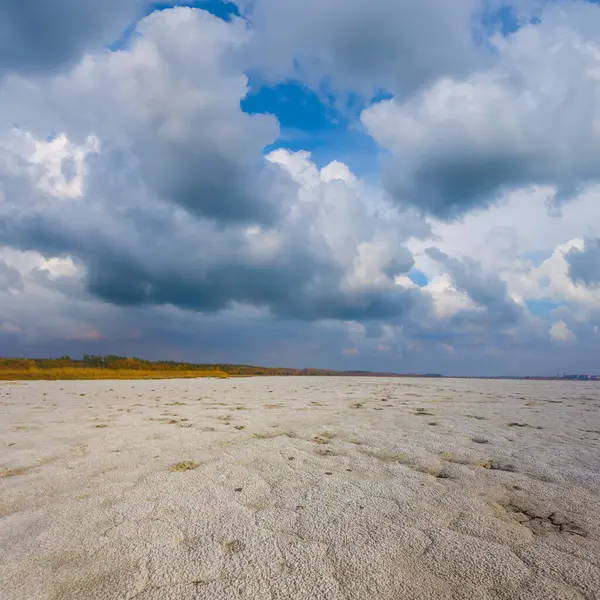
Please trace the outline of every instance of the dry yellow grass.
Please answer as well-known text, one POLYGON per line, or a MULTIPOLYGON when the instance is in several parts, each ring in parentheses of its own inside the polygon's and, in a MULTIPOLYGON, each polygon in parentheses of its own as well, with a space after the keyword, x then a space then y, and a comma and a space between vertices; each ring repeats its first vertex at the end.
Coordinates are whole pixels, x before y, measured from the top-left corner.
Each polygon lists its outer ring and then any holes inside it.
POLYGON ((192 461, 182 461, 171 466, 169 471, 176 472, 183 472, 187 471, 194 470, 200 465, 192 461))
POLYGON ((12 468, 4 469, 0 469, 0 478, 12 477, 24 474, 34 468, 33 466, 23 466, 21 467, 12 468))
POLYGON ((196 371, 192 370, 154 370, 90 368, 64 367, 43 369, 38 368, 18 369, 0 369, 0 380, 5 381, 40 380, 129 380, 152 379, 184 379, 212 377, 217 378, 228 378, 227 373, 217 370, 196 371))

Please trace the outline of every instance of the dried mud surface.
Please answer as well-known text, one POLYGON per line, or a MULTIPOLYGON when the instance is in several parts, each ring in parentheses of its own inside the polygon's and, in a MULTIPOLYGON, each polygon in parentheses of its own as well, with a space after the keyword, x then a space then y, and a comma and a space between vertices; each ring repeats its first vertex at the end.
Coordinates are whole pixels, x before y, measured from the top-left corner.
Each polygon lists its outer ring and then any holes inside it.
POLYGON ((255 378, 251 379, 8 383, 0 385, 0 597, 4 600, 186 600, 190 599, 447 600, 594 600, 600 597, 600 385, 591 383, 347 378, 255 378))

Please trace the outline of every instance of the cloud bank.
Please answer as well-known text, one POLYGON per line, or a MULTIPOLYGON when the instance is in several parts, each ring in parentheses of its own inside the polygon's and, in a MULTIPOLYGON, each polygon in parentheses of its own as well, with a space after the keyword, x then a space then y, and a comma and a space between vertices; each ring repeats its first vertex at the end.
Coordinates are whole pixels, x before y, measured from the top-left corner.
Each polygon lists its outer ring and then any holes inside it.
POLYGON ((470 374, 519 374, 594 369, 592 357, 600 347, 600 193, 597 157, 600 147, 600 6, 582 1, 510 4, 469 0, 456 2, 319 2, 236 1, 238 13, 223 19, 196 5, 157 7, 137 1, 102 4, 61 0, 51 9, 26 2, 0 9, 0 265, 0 355, 98 351, 195 360, 470 374), (274 91, 281 82, 320 97, 339 136, 360 135, 378 145, 381 172, 353 172, 343 161, 311 154, 312 123, 303 122, 305 149, 286 144, 274 105, 245 113, 244 100, 264 86, 274 91))

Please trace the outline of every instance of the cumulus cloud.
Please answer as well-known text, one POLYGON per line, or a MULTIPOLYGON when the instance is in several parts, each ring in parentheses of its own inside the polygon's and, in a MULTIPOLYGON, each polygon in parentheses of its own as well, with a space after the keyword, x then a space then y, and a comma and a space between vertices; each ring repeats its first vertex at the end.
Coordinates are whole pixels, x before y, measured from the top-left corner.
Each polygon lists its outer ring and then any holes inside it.
POLYGON ((250 50, 249 61, 269 78, 279 80, 295 77, 316 88, 326 79, 336 91, 344 93, 350 90, 369 96, 382 88, 403 95, 444 74, 468 72, 480 59, 473 36, 476 18, 482 6, 479 0, 457 0, 451 3, 440 0, 423 0, 416 2, 408 0, 320 0, 235 0, 242 14, 249 19, 256 33, 250 50))
MULTIPOLYGON (((268 116, 250 116, 240 111, 240 100, 247 94, 247 78, 228 56, 247 41, 247 31, 242 21, 227 23, 200 10, 180 8, 154 13, 139 23, 129 50, 90 54, 66 74, 49 79, 11 78, 0 88, 0 101, 7 109, 0 125, 9 130, 16 122, 39 151, 47 136, 56 130, 73 145, 81 148, 93 136, 103 148, 99 162, 104 170, 103 177, 139 178, 151 193, 196 213, 223 221, 268 221, 273 215, 277 193, 286 194, 285 185, 263 160, 262 149, 276 138, 278 131, 276 119, 268 116)), ((45 148, 45 162, 38 166, 50 167, 49 159, 66 164, 56 140, 45 148)), ((36 163, 36 156, 29 156, 28 163, 36 163)))
POLYGON ((450 317, 458 313, 476 309, 476 305, 472 299, 463 291, 459 291, 448 274, 444 274, 433 278, 423 290, 431 294, 434 304, 434 309, 438 318, 443 319, 450 317))
POLYGON ((540 21, 521 28, 507 39, 499 37, 493 40, 496 55, 493 65, 462 78, 444 76, 411 98, 384 100, 363 111, 362 121, 368 131, 390 155, 386 160, 385 185, 397 201, 418 206, 423 212, 447 219, 459 217, 474 209, 488 206, 506 192, 534 184, 553 186, 558 201, 570 198, 588 184, 600 180, 600 168, 596 158, 600 149, 598 125, 600 121, 600 6, 579 2, 547 7, 540 15, 540 21))
POLYGON ((437 262, 442 264, 451 277, 457 290, 464 292, 477 306, 485 311, 485 320, 488 326, 496 328, 506 328, 518 325, 523 316, 523 307, 509 295, 506 283, 494 273, 486 273, 482 270, 481 265, 472 259, 458 260, 447 255, 437 248, 432 247, 425 250, 428 257, 437 262))
POLYGON ((597 287, 600 283, 600 239, 596 239, 586 241, 583 247, 572 247, 566 255, 566 259, 569 269, 569 276, 574 283, 581 283, 586 286, 597 287))
POLYGON ((0 235, 3 242, 23 249, 38 250, 49 256, 74 256, 85 265, 89 292, 110 302, 123 305, 171 304, 195 310, 218 311, 234 303, 261 305, 282 316, 312 320, 327 318, 378 318, 400 316, 409 309, 418 292, 397 287, 393 281, 393 273, 410 270, 413 256, 392 235, 392 223, 380 219, 357 187, 351 188, 342 180, 324 181, 307 156, 281 153, 271 158, 283 164, 302 163, 316 174, 317 181, 299 188, 295 196, 289 196, 287 211, 276 223, 266 226, 251 224, 224 224, 208 219, 195 218, 181 208, 138 195, 140 190, 105 187, 103 196, 94 197, 94 208, 86 202, 64 204, 50 201, 28 207, 6 205, 0 235), (127 203, 114 206, 110 201, 113 195, 128 193, 127 203))
POLYGON ((118 38, 124 29, 140 16, 145 0, 137 0, 56 0, 40 2, 35 0, 19 0, 0 3, 0 74, 4 71, 40 71, 49 70, 76 62, 87 49, 98 50, 111 43, 118 38))
POLYGON ((560 320, 552 325, 550 329, 550 336, 553 341, 561 343, 571 343, 576 341, 576 337, 564 321, 560 320))
POLYGON ((127 50, 88 55, 69 72, 51 79, 12 78, 0 88, 0 103, 13 109, 4 122, 4 139, 0 154, 3 198, 0 242, 11 247, 40 252, 49 257, 71 256, 83 265, 89 293, 121 306, 171 305, 214 313, 237 304, 261 307, 280 317, 306 320, 402 318, 420 300, 420 291, 396 286, 394 277, 411 269, 414 259, 404 244, 408 237, 429 232, 418 217, 394 212, 380 193, 371 190, 338 161, 319 170, 307 154, 280 150, 265 158, 263 148, 277 135, 277 122, 270 116, 249 116, 240 110, 240 101, 247 92, 247 80, 233 56, 248 42, 248 31, 241 19, 225 22, 199 10, 180 8, 153 14, 139 23, 136 36, 127 50), (46 141, 51 126, 61 133, 46 141), (20 130, 8 124, 17 120, 20 130))
POLYGON ((585 255, 583 239, 573 239, 563 244, 559 244, 545 260, 523 272, 524 277, 523 286, 524 293, 530 298, 539 298, 565 304, 571 307, 584 317, 589 317, 600 310, 600 294, 597 288, 586 285, 582 282, 573 282, 570 263, 574 256, 585 255))
MULTIPOLYGON (((37 189, 42 195, 56 198, 69 199, 82 198, 86 192, 84 185, 87 174, 87 159, 89 155, 98 153, 100 148, 99 140, 91 134, 82 145, 73 144, 63 133, 50 141, 37 140, 27 133, 21 135, 20 153, 16 156, 26 162, 31 177, 35 182, 37 189)), ((18 137, 21 133, 16 130, 12 132, 18 137)))
POLYGON ((83 266, 66 259, 47 259, 37 252, 24 252, 3 248, 0 252, 3 262, 20 274, 22 285, 18 290, 7 291, 0 288, 0 356, 22 354, 37 356, 46 354, 119 353, 163 359, 246 363, 250 360, 259 364, 275 364, 318 367, 325 365, 340 368, 353 368, 343 350, 352 346, 346 325, 340 321, 304 322, 299 326, 296 320, 277 319, 262 308, 238 305, 215 313, 185 310, 172 306, 118 306, 87 293, 82 282, 83 266))

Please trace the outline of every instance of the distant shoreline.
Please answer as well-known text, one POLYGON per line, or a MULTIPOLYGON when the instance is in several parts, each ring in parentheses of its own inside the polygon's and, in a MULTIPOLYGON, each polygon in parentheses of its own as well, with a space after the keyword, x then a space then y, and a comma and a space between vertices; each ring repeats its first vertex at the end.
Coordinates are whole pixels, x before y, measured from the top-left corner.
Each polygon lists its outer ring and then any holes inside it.
POLYGON ((575 375, 553 376, 457 376, 428 373, 421 374, 361 371, 341 371, 322 369, 265 367, 246 365, 216 364, 199 364, 170 361, 147 361, 142 359, 129 357, 84 355, 83 359, 73 359, 67 356, 56 358, 0 358, 0 381, 41 380, 57 380, 160 379, 226 378, 272 376, 364 377, 388 378, 461 379, 538 381, 600 381, 600 375, 579 374, 575 375))

